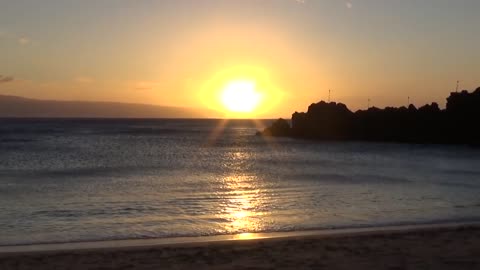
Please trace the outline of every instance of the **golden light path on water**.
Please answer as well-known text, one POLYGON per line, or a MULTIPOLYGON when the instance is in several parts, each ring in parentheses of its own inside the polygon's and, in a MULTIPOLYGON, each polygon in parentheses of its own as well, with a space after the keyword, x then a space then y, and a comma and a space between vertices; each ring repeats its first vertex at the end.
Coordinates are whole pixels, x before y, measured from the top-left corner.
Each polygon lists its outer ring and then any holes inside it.
POLYGON ((265 199, 261 188, 258 182, 259 180, 256 175, 249 175, 243 166, 247 160, 251 158, 252 153, 246 151, 229 153, 231 154, 230 164, 226 164, 233 172, 232 174, 223 178, 223 187, 227 192, 226 200, 222 206, 221 214, 222 218, 230 221, 225 226, 225 231, 239 233, 239 239, 249 239, 250 233, 260 231, 264 225, 261 217, 263 213, 259 211, 265 199))
MULTIPOLYGON (((270 214, 266 205, 273 203, 274 198, 268 195, 269 193, 262 183, 262 180, 250 166, 254 163, 255 153, 252 149, 241 147, 227 150, 221 160, 225 173, 219 182, 221 186, 219 196, 223 198, 217 218, 228 221, 219 232, 223 234, 236 234, 237 239, 245 239, 258 238, 253 233, 263 231, 267 226, 267 216, 270 214)), ((228 126, 230 121, 237 121, 235 120, 223 119, 217 125, 211 133, 208 139, 207 143, 210 147, 220 140, 228 126)), ((259 132, 265 128, 264 124, 260 121, 254 119, 250 120, 259 132)), ((262 136, 262 139, 266 141, 270 148, 274 148, 278 146, 271 139, 262 136)))
MULTIPOLYGON (((219 121, 219 122, 210 134, 207 141, 206 142, 207 145, 213 145, 222 134, 223 132, 226 128, 228 124, 231 119, 223 119, 219 121)), ((260 121, 256 119, 252 119, 249 121, 252 121, 258 131, 262 131, 266 128, 265 124, 260 121)), ((275 147, 275 143, 273 139, 268 137, 269 136, 262 136, 261 138, 267 142, 270 147, 275 147)))
POLYGON ((238 176, 236 177, 228 177, 224 180, 226 185, 234 191, 231 191, 225 204, 222 210, 222 216, 230 222, 226 226, 225 230, 232 232, 253 232, 261 229, 262 225, 257 218, 260 214, 255 210, 258 208, 261 198, 260 191, 256 189, 249 190, 249 188, 245 187, 245 183, 249 183, 251 179, 245 179, 245 176, 238 176))

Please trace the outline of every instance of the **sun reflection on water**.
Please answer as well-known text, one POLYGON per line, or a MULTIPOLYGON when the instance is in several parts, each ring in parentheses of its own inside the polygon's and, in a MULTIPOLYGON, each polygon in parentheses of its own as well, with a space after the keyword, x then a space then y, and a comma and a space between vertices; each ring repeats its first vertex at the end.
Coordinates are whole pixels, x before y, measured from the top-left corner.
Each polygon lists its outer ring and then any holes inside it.
POLYGON ((255 239, 259 237, 252 233, 242 233, 237 235, 236 234, 236 239, 241 240, 246 240, 255 239))
POLYGON ((226 164, 233 172, 222 179, 224 194, 224 200, 221 211, 222 218, 229 221, 226 225, 224 229, 226 233, 243 233, 241 239, 247 238, 249 232, 256 232, 261 230, 263 226, 262 217, 265 213, 261 209, 265 199, 263 195, 259 180, 256 175, 252 175, 245 172, 245 167, 240 165, 251 159, 251 154, 247 152, 231 152, 230 164, 226 164))

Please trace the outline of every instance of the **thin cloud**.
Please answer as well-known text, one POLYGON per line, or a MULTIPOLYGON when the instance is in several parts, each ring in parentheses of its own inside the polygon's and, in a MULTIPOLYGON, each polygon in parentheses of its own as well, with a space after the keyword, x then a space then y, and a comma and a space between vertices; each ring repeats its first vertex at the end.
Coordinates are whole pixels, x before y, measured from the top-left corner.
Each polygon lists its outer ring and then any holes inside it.
POLYGON ((160 85, 160 83, 148 81, 139 81, 134 83, 134 89, 139 90, 151 90, 159 87, 160 85))
POLYGON ((350 9, 354 8, 353 7, 353 6, 352 2, 348 1, 346 3, 346 7, 350 9))
POLYGON ((0 29, 0 40, 4 39, 5 40, 15 42, 19 45, 22 46, 33 45, 37 43, 36 41, 31 39, 30 37, 23 35, 18 35, 14 33, 8 31, 4 29, 0 29))
POLYGON ((12 82, 14 81, 14 77, 10 76, 6 76, 0 75, 0 83, 7 83, 12 82))
POLYGON ((91 77, 85 76, 78 76, 73 79, 74 81, 74 82, 78 83, 85 84, 93 83, 94 81, 95 80, 91 77))
POLYGON ((28 45, 32 42, 31 41, 29 38, 25 37, 22 37, 17 40, 18 44, 23 45, 21 46, 28 45))

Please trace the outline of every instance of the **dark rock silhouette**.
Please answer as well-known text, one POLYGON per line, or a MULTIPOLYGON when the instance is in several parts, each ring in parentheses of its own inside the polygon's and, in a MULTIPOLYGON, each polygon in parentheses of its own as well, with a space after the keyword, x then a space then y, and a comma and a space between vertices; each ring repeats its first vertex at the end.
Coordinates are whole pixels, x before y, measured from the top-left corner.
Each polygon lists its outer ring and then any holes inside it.
POLYGON ((276 121, 269 127, 264 130, 262 134, 272 136, 289 136, 291 131, 290 125, 289 125, 288 121, 281 118, 276 121))
POLYGON ((318 103, 310 105, 307 113, 294 113, 292 117, 292 135, 303 137, 310 137, 329 140, 332 139, 348 139, 353 118, 353 114, 343 103, 326 103, 322 101, 318 103))
POLYGON ((437 103, 428 104, 418 108, 411 104, 407 107, 387 107, 383 109, 372 107, 366 110, 360 110, 354 113, 349 110, 344 104, 335 102, 327 103, 323 101, 310 105, 306 113, 295 112, 292 116, 291 128, 286 120, 280 119, 275 122, 261 134, 269 136, 287 136, 299 138, 326 140, 351 140, 374 141, 404 142, 413 143, 451 143, 480 144, 480 130, 479 126, 480 112, 480 87, 470 94, 467 90, 457 93, 452 93, 447 99, 447 105, 445 110, 441 110, 437 103))

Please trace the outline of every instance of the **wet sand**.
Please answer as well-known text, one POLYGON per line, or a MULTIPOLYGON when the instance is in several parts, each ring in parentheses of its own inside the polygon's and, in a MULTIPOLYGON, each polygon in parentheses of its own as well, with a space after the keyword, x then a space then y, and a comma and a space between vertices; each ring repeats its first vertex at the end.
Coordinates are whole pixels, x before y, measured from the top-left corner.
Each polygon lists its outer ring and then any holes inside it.
MULTIPOLYGON (((362 230, 343 230, 324 233, 298 233, 263 235, 258 235, 263 238, 244 240, 224 240, 220 238, 203 241, 199 238, 195 241, 171 241, 167 243, 147 241, 123 242, 110 241, 110 244, 103 244, 84 245, 62 250, 62 245, 43 245, 38 249, 26 247, 0 249, 0 269, 124 269, 229 269, 391 269, 480 269, 480 226, 476 224, 462 225, 402 227, 362 230)), ((257 237, 257 235, 246 235, 242 237, 257 237)))

